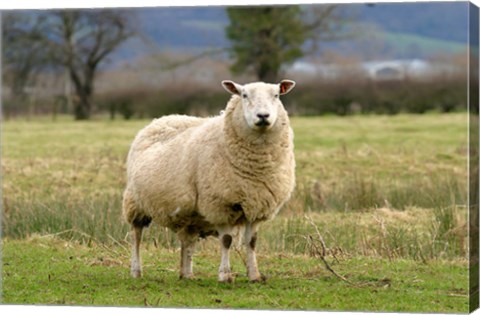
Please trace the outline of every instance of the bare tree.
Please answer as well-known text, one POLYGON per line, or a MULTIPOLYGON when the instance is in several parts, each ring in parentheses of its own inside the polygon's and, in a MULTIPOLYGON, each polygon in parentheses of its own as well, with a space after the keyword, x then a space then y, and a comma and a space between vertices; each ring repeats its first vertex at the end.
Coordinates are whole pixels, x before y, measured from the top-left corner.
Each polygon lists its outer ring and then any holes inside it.
POLYGON ((24 100, 27 86, 34 84, 36 75, 47 66, 48 54, 43 45, 42 39, 46 29, 45 19, 41 18, 35 18, 31 19, 26 15, 13 11, 4 13, 2 17, 2 33, 3 43, 2 47, 3 73, 3 79, 6 85, 10 87, 12 97, 18 100, 24 100))
POLYGON ((31 84, 36 74, 42 71, 56 71, 60 68, 65 68, 74 88, 74 113, 77 120, 88 119, 91 114, 95 77, 100 64, 122 43, 135 34, 131 11, 106 10, 71 10, 36 12, 14 12, 6 13, 2 22, 4 43, 2 53, 5 69, 3 77, 5 81, 11 88, 13 96, 20 100, 25 94, 25 87, 31 84))
POLYGON ((87 119, 91 116, 92 98, 94 90, 94 80, 100 63, 121 44, 135 33, 131 19, 125 11, 103 10, 75 10, 73 11, 56 11, 48 15, 50 30, 45 39, 49 48, 53 62, 62 65, 67 69, 75 90, 75 119, 80 120, 87 119))

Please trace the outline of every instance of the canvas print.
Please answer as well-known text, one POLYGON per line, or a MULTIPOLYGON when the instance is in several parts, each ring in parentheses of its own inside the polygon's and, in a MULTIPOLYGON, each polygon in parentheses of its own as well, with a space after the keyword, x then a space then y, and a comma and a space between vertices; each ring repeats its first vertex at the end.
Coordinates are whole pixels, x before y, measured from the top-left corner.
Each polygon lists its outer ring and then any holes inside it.
POLYGON ((1 167, 2 171, 1 262, 1 304, 8 305, 113 306, 189 309, 230 309, 438 313, 468 313, 478 308, 478 8, 470 2, 419 2, 411 3, 378 3, 214 6, 25 10, 1 11, 2 56, 1 167))

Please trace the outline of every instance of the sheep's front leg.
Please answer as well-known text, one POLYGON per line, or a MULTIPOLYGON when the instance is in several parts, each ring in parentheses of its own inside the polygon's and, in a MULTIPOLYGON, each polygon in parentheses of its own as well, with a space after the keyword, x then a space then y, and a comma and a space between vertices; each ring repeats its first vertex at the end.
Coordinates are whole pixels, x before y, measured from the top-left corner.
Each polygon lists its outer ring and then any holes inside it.
POLYGON ((233 228, 227 227, 223 227, 218 229, 219 237, 221 245, 221 260, 218 277, 218 281, 223 282, 233 282, 233 277, 231 271, 230 265, 229 252, 232 242, 232 237, 231 233, 233 228))
POLYGON ((194 252, 196 241, 196 237, 192 236, 181 240, 181 248, 180 279, 189 279, 193 278, 193 264, 192 259, 194 252))
POLYGON ((257 231, 258 223, 251 223, 249 222, 246 224, 244 241, 247 248, 247 275, 250 281, 253 282, 263 281, 264 279, 260 273, 258 269, 255 250, 257 237, 257 231))

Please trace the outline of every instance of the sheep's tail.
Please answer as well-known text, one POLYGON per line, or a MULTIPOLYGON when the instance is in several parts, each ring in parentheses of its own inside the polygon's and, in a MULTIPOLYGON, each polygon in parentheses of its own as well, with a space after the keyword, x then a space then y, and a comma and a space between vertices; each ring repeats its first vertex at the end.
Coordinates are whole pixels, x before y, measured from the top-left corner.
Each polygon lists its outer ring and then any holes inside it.
POLYGON ((152 217, 141 210, 138 205, 135 201, 127 187, 123 194, 122 211, 122 216, 125 221, 133 226, 138 227, 148 227, 152 221, 152 217))

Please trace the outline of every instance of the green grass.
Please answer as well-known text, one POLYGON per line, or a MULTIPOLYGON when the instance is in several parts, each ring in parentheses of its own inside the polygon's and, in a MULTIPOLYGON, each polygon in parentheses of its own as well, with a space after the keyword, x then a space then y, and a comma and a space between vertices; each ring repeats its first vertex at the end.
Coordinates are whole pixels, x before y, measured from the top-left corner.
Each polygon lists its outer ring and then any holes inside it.
POLYGON ((356 116, 344 118, 301 118, 294 121, 296 140, 297 175, 299 184, 319 182, 319 192, 324 203, 315 205, 323 209, 345 209, 354 210, 382 206, 386 204, 396 209, 403 209, 412 205, 428 208, 451 205, 452 201, 459 204, 466 204, 467 115, 440 115, 432 114, 423 116, 419 115, 379 116, 356 116))
POLYGON ((208 239, 199 246, 196 259, 197 281, 178 281, 178 243, 174 235, 164 228, 153 226, 147 230, 144 239, 145 279, 133 280, 128 277, 128 227, 121 219, 121 196, 125 183, 125 158, 134 135, 149 121, 103 121, 74 122, 63 116, 54 122, 44 119, 31 121, 13 120, 2 124, 3 254, 3 303, 130 305, 297 309, 460 312, 467 310, 467 215, 466 206, 467 184, 467 115, 463 113, 441 115, 432 113, 424 115, 325 117, 293 117, 297 171, 297 186, 293 197, 275 220, 263 224, 259 233, 260 268, 271 277, 266 285, 247 284, 240 258, 234 252, 235 270, 240 272, 236 283, 230 286, 215 283, 219 257, 217 239, 208 239), (336 255, 340 262, 329 256, 335 270, 354 282, 372 282, 365 287, 357 288, 343 282, 324 269, 318 259, 312 257, 307 238, 317 234, 311 220, 319 230, 326 244, 328 253, 336 255))
POLYGON ((238 256, 232 255, 233 268, 238 274, 234 284, 221 284, 216 281, 218 255, 208 251, 199 251, 194 258, 197 278, 193 280, 179 280, 176 268, 179 250, 152 249, 144 252, 144 277, 140 279, 129 278, 128 253, 120 249, 97 246, 87 247, 74 243, 46 237, 36 237, 25 241, 4 241, 3 302, 11 304, 41 304, 143 306, 184 308, 189 307, 265 309, 387 311, 402 312, 444 312, 453 313, 466 312, 468 308, 467 290, 466 261, 434 262, 427 264, 419 264, 409 260, 390 261, 377 258, 359 257, 341 259, 332 266, 359 287, 353 286, 341 281, 324 269, 319 260, 306 256, 281 253, 258 256, 260 265, 269 278, 266 283, 252 284, 248 282, 238 256))

